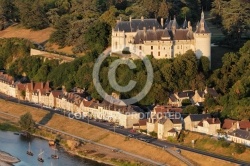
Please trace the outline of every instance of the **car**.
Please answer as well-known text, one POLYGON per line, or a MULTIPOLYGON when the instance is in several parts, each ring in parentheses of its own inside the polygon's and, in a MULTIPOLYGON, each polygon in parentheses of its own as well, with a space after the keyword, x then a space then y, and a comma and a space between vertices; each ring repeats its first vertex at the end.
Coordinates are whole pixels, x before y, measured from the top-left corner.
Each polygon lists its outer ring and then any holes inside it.
POLYGON ((181 150, 179 149, 176 150, 177 153, 181 153, 181 150))
POLYGON ((128 137, 133 138, 135 136, 132 134, 128 134, 128 137))
POLYGON ((123 126, 118 125, 115 127, 122 129, 125 127, 123 126))
POLYGON ((112 149, 113 152, 119 152, 121 150, 117 149, 112 149))

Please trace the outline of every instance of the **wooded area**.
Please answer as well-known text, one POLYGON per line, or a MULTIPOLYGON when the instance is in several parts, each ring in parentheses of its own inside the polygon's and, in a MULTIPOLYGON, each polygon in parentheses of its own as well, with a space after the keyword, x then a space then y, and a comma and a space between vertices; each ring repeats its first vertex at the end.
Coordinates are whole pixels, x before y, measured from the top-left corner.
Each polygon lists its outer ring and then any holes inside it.
POLYGON ((245 37, 248 33, 250 21, 250 4, 248 0, 213 0, 212 2, 209 0, 21 0, 0 0, 0 29, 4 29, 9 24, 16 22, 20 22, 24 27, 36 30, 42 29, 50 26, 55 29, 54 33, 50 36, 50 41, 56 43, 62 47, 67 46, 74 46, 73 51, 74 53, 78 53, 96 49, 99 53, 104 48, 108 46, 110 41, 107 36, 110 36, 111 27, 114 27, 117 19, 129 20, 129 17, 136 18, 140 18, 142 15, 145 18, 158 18, 162 17, 169 20, 176 16, 177 22, 182 23, 185 18, 191 22, 194 28, 199 19, 200 15, 202 9, 208 11, 211 9, 212 14, 214 17, 214 23, 221 27, 223 32, 227 37, 224 43, 234 46, 240 45, 240 40, 243 34, 245 37))

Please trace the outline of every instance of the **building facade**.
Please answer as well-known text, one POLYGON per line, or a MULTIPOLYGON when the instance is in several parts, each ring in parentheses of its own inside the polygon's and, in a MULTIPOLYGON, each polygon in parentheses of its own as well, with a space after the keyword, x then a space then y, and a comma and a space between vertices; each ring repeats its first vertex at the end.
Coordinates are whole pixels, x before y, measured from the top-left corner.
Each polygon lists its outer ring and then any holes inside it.
POLYGON ((169 58, 173 58, 180 54, 184 54, 188 50, 194 51, 198 59, 202 56, 206 56, 211 62, 211 34, 205 22, 204 14, 202 10, 200 22, 198 22, 195 31, 191 30, 193 29, 190 22, 184 21, 183 26, 179 27, 175 18, 173 20, 167 21, 164 26, 163 19, 161 19, 161 24, 158 23, 157 19, 144 19, 142 16, 141 19, 131 19, 131 17, 129 21, 124 21, 118 20, 116 27, 112 31, 112 47, 111 49, 112 53, 120 53, 125 50, 130 52, 138 56, 153 55, 157 59, 169 58))

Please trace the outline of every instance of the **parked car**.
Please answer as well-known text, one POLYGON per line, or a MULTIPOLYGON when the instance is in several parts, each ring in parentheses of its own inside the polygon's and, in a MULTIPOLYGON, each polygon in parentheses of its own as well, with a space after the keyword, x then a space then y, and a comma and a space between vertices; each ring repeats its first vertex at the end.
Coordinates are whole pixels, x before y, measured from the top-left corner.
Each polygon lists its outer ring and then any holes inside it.
POLYGON ((128 134, 128 137, 133 138, 135 136, 132 134, 128 134))
POLYGON ((123 126, 119 125, 115 127, 122 129, 125 128, 123 127, 125 126, 123 126))

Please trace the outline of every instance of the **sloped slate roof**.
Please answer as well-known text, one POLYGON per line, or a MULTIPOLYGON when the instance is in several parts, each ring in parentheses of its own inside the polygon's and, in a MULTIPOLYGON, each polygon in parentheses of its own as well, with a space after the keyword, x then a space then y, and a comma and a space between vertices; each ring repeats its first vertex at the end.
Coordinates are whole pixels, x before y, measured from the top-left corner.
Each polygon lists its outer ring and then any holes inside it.
POLYGON ((166 40, 170 40, 170 38, 170 37, 169 33, 167 29, 158 29, 154 30, 145 30, 147 31, 141 30, 137 31, 137 32, 134 39, 134 44, 137 44, 144 43, 144 41, 154 41, 157 40, 155 41, 163 40, 160 38, 164 37, 165 38, 169 38, 169 39, 163 39, 165 41, 166 40))
POLYGON ((154 27, 157 29, 162 29, 162 26, 158 23, 157 19, 132 19, 130 23, 130 21, 119 21, 116 26, 115 28, 115 32, 116 31, 120 30, 118 31, 132 32, 136 32, 138 30, 143 30, 144 27, 146 27, 146 29, 152 29, 154 27))
POLYGON ((191 121, 201 121, 202 119, 211 118, 211 115, 209 114, 191 114, 190 117, 191 121))
POLYGON ((228 133, 230 135, 238 137, 243 139, 250 140, 250 131, 243 130, 239 129, 237 129, 233 131, 228 133))

